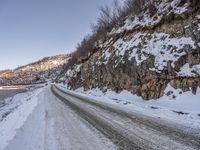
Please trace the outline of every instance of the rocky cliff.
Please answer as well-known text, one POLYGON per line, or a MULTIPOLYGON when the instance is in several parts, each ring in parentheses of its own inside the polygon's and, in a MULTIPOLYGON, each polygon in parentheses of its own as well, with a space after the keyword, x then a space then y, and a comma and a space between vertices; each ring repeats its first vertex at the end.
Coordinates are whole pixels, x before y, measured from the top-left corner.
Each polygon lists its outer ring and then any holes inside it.
POLYGON ((129 15, 125 17, 123 21, 116 25, 107 35, 107 39, 104 41, 96 41, 95 48, 98 50, 86 60, 69 68, 62 76, 59 80, 59 82, 63 82, 72 89, 76 89, 83 86, 85 90, 98 87, 104 91, 110 89, 119 92, 125 89, 146 99, 155 99, 161 97, 164 93, 165 88, 169 84, 175 88, 179 88, 185 91, 191 90, 195 94, 196 90, 200 85, 200 8, 199 1, 191 0, 154 0, 154 5, 150 7, 145 7, 145 5, 140 13, 136 15, 129 15))
POLYGON ((56 75, 59 75, 63 69, 65 63, 67 63, 67 62, 70 57, 69 55, 57 55, 59 56, 46 57, 36 62, 23 66, 17 68, 13 70, 6 70, 0 71, 0 85, 9 85, 24 84, 28 84, 44 82, 48 80, 52 80, 58 76, 56 75))

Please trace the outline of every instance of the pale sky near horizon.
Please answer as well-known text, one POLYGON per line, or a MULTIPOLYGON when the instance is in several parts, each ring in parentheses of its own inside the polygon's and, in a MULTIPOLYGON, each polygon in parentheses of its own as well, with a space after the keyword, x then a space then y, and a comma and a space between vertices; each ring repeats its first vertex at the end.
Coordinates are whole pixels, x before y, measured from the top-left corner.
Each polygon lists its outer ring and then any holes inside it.
POLYGON ((107 4, 108 5, 112 4, 112 0, 0 0, 0 70, 5 69, 12 69, 18 66, 26 64, 37 60, 41 58, 46 56, 50 56, 60 54, 65 54, 75 50, 77 43, 81 41, 82 38, 90 32, 90 27, 91 23, 95 23, 96 19, 99 14, 99 6, 107 4))

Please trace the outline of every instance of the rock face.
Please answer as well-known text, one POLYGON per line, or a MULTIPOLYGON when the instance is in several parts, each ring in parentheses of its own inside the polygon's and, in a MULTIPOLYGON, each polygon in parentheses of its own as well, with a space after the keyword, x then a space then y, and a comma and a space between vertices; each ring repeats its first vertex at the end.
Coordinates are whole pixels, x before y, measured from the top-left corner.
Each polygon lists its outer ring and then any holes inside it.
POLYGON ((80 64, 74 65, 63 74, 59 81, 64 83, 72 89, 76 89, 83 86, 85 90, 98 87, 103 90, 111 89, 119 92, 125 89, 146 99, 156 99, 162 96, 168 83, 175 88, 179 88, 185 91, 192 89, 193 93, 195 94, 197 87, 200 86, 200 16, 199 1, 174 0, 165 0, 163 1, 156 1, 154 8, 156 12, 152 14, 150 9, 145 9, 140 14, 127 16, 122 23, 118 25, 109 33, 106 42, 98 41, 96 45, 97 51, 86 61, 80 64))
POLYGON ((8 70, 0 71, 0 85, 8 85, 27 84, 38 83, 43 82, 54 79, 63 69, 64 65, 70 57, 67 55, 57 55, 59 56, 47 57, 46 57, 36 62, 17 68, 13 70, 8 70))

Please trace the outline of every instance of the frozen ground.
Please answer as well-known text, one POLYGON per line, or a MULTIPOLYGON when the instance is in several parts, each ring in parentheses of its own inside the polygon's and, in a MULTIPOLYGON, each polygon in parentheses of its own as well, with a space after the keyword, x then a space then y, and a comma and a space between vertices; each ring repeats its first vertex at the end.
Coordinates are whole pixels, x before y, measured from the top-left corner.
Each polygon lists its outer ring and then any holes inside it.
POLYGON ((81 89, 75 92, 68 90, 62 86, 59 86, 60 89, 86 97, 90 101, 95 101, 100 103, 95 104, 77 98, 58 91, 62 96, 66 98, 65 100, 58 99, 51 91, 49 86, 18 94, 11 98, 6 98, 6 104, 0 108, 0 150, 74 150, 110 150, 129 145, 128 149, 141 147, 145 149, 151 148, 160 149, 198 149, 200 136, 199 133, 199 123, 198 109, 199 103, 198 99, 200 93, 198 88, 197 95, 193 97, 191 92, 180 94, 181 90, 176 90, 169 86, 164 92, 172 94, 159 100, 154 100, 146 102, 126 91, 119 94, 109 91, 104 94, 97 89, 83 93, 81 89), (183 131, 178 125, 169 123, 174 122, 184 125, 183 131), (194 101, 193 103, 188 103, 188 98, 194 101), (196 129, 186 128, 184 126, 188 126, 196 129), (183 101, 186 105, 180 105, 183 101))

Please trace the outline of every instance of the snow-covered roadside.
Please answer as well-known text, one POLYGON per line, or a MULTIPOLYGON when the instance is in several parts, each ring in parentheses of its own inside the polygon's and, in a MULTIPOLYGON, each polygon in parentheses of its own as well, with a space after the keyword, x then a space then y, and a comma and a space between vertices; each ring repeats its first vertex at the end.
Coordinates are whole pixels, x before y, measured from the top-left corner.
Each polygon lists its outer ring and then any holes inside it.
POLYGON ((193 95, 191 91, 185 92, 183 92, 179 89, 175 89, 169 85, 168 86, 165 91, 165 95, 159 99, 157 100, 144 101, 142 98, 132 94, 130 92, 126 91, 125 90, 120 93, 117 93, 113 91, 109 90, 105 93, 104 93, 99 89, 95 89, 87 91, 84 91, 82 87, 74 91, 72 91, 68 89, 62 85, 59 85, 59 87, 66 91, 71 92, 95 99, 93 100, 101 101, 115 105, 118 107, 122 107, 129 110, 129 111, 133 111, 158 118, 177 123, 182 125, 185 126, 197 129, 200 129, 200 108, 199 110, 200 102, 200 88, 198 88, 197 93, 196 95, 193 95))
POLYGON ((16 130, 23 126, 23 125, 28 117, 32 112, 37 105, 38 103, 38 99, 37 95, 41 92, 42 92, 43 88, 36 90, 18 94, 11 98, 6 99, 6 103, 5 106, 1 107, 0 110, 0 150, 3 150, 15 136, 16 134, 16 130))
POLYGON ((23 126, 18 129, 15 136, 9 143, 4 150, 62 150, 66 149, 71 150, 85 149, 90 150, 100 150, 104 149, 105 150, 114 150, 115 147, 110 140, 105 137, 94 128, 87 123, 87 124, 73 111, 66 105, 61 101, 54 96, 49 87, 47 87, 40 93, 34 95, 37 96, 37 105, 31 113, 27 118, 23 126))

